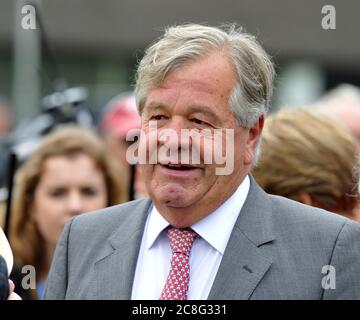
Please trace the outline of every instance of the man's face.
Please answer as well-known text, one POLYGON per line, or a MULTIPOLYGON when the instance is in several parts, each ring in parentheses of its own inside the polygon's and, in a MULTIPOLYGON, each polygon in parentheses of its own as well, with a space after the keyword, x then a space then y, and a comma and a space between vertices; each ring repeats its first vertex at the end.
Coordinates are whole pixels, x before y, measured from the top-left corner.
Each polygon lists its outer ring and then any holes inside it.
MULTIPOLYGON (((200 155, 201 163, 193 163, 188 161, 175 165, 171 165, 171 160, 159 154, 157 163, 142 165, 143 177, 149 194, 158 210, 170 224, 179 227, 185 227, 190 226, 209 214, 223 203, 236 189, 247 174, 251 165, 255 146, 262 128, 262 119, 250 129, 239 127, 229 108, 229 98, 235 83, 235 75, 232 64, 220 53, 214 52, 203 58, 170 73, 161 84, 149 91, 142 114, 142 128, 148 137, 152 130, 151 123, 156 120, 156 143, 158 148, 165 144, 161 137, 168 128, 179 134, 177 139, 171 137, 166 141, 180 150, 185 146, 195 144, 192 140, 181 135, 182 129, 194 129, 212 132, 216 129, 233 129, 234 138, 231 142, 234 152, 234 171, 228 175, 220 175, 216 174, 217 163, 204 164, 204 155, 207 151, 205 140, 215 141, 211 135, 201 134, 203 140, 195 146, 200 155)), ((225 136, 221 148, 214 147, 214 152, 225 152, 225 136)))

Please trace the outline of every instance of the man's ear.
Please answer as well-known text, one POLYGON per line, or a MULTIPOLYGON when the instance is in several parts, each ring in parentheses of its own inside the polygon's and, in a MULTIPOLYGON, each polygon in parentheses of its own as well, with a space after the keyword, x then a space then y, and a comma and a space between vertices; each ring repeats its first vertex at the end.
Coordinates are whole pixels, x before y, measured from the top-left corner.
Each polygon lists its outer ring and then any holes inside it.
POLYGON ((247 145, 247 149, 245 159, 245 165, 251 165, 253 162, 254 158, 255 150, 260 140, 261 133, 263 129, 265 120, 263 114, 262 116, 260 116, 257 122, 249 129, 249 133, 246 145, 247 145))

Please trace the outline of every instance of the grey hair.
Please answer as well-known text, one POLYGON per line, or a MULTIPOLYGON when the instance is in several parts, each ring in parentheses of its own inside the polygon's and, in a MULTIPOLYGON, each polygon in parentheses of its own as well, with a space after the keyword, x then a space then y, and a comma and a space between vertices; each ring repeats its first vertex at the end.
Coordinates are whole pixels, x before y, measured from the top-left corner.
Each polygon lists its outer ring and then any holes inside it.
POLYGON ((222 26, 218 28, 196 24, 188 24, 167 28, 163 36, 156 42, 145 50, 145 54, 138 66, 136 77, 135 94, 138 110, 141 115, 147 96, 148 90, 160 84, 170 72, 207 55, 215 49, 225 53, 232 63, 236 74, 236 82, 229 99, 229 105, 239 125, 245 127, 251 127, 258 121, 259 117, 266 114, 269 108, 273 87, 273 81, 275 73, 271 59, 254 37, 244 32, 241 27, 237 28, 234 24, 222 26))

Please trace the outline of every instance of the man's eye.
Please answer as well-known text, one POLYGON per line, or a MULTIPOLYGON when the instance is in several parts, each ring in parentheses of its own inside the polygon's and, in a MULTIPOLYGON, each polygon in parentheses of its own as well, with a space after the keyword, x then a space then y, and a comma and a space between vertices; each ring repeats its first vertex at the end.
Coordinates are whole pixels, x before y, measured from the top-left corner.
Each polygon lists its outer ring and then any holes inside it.
POLYGON ((207 125, 207 123, 206 122, 196 118, 191 119, 192 122, 200 125, 207 125))
POLYGON ((157 121, 165 119, 165 116, 161 115, 154 115, 149 119, 153 120, 157 120, 157 121))

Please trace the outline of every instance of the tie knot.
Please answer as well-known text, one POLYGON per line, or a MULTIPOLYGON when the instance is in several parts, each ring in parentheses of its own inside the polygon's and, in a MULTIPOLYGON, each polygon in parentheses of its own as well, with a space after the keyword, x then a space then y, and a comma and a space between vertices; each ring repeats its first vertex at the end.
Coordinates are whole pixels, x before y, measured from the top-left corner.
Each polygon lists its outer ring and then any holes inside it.
POLYGON ((172 227, 171 227, 166 230, 166 233, 169 239, 173 255, 175 253, 182 253, 188 255, 190 254, 191 248, 194 240, 197 235, 196 232, 186 229, 180 229, 172 227))

